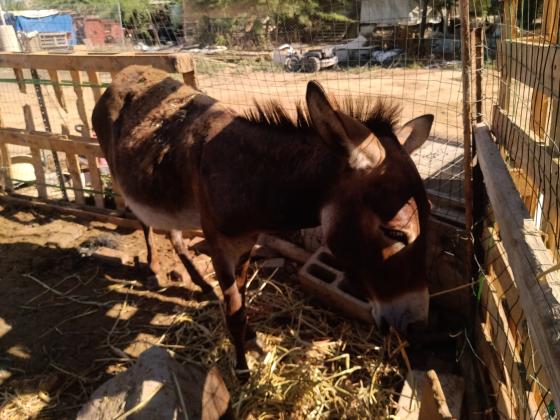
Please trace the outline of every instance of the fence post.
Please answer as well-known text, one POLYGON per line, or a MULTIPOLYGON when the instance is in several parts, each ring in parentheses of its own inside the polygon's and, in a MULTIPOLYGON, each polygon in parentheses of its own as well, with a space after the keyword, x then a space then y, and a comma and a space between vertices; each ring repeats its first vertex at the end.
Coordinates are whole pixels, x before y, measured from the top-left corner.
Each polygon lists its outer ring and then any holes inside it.
MULTIPOLYGON (((45 131, 52 132, 50 122, 48 116, 46 105, 42 91, 40 83, 40 79, 38 73, 36 69, 31 69, 31 73, 36 94, 38 101, 41 114, 45 128, 45 131)), ((59 184, 64 200, 68 201, 68 197, 65 185, 61 167, 57 152, 53 149, 51 150, 59 184)))

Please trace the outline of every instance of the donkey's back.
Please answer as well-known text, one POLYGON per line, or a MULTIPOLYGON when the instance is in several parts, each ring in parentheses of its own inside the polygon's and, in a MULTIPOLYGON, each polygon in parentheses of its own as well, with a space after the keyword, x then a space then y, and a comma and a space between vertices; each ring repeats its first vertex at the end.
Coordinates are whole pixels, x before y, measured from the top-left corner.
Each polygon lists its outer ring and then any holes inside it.
POLYGON ((202 147, 213 131, 231 120, 231 114, 213 99, 171 77, 168 73, 148 67, 131 66, 119 73, 97 103, 92 114, 93 127, 109 164, 114 182, 117 182, 129 207, 146 225, 162 229, 186 229, 199 227, 195 182, 202 147))

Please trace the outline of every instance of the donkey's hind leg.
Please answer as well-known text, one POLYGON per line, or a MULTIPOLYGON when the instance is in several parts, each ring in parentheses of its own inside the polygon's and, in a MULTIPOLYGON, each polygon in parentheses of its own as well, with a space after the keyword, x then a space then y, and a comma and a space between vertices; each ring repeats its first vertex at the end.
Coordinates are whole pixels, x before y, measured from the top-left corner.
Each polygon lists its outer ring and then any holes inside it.
POLYGON ((189 257, 188 248, 184 241, 181 230, 172 230, 170 233, 170 238, 175 250, 193 282, 202 289, 203 293, 211 293, 217 299, 214 293, 212 286, 208 284, 192 262, 189 257))
POLYGON ((152 228, 142 224, 143 231, 147 248, 147 260, 150 273, 149 274, 149 283, 155 283, 154 287, 157 287, 158 281, 158 277, 160 269, 159 259, 155 239, 155 235, 152 228))

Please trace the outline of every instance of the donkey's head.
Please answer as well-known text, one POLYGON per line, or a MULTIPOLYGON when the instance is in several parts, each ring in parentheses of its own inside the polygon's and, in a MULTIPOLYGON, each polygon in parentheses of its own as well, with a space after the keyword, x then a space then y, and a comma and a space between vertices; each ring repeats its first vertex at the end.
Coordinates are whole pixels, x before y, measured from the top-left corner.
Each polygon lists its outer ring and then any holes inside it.
POLYGON ((425 262, 426 247, 425 239, 429 213, 429 205, 423 183, 409 154, 422 145, 427 138, 433 121, 433 115, 425 115, 412 120, 395 132, 390 123, 374 118, 360 118, 362 122, 347 113, 342 112, 334 102, 329 99, 318 83, 310 82, 307 88, 306 99, 310 117, 317 132, 330 149, 348 162, 339 180, 333 188, 321 212, 321 221, 327 246, 349 275, 349 287, 372 302, 372 315, 379 326, 392 326, 404 332, 427 321, 429 300, 425 262))

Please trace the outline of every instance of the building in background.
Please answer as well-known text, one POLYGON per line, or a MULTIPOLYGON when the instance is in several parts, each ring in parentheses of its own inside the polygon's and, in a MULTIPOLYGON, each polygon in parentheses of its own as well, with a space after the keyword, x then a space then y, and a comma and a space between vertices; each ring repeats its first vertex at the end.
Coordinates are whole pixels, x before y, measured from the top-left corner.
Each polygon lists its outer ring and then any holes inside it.
POLYGON ((56 10, 26 10, 22 11, 17 11, 5 12, 4 16, 6 23, 12 25, 17 33, 24 50, 31 51, 57 49, 66 49, 76 45, 77 40, 72 18, 70 14, 56 10))

